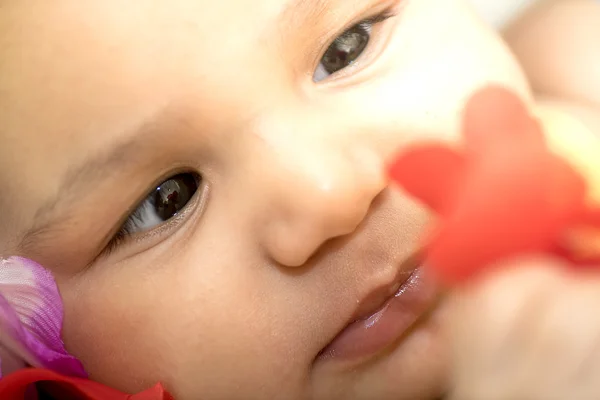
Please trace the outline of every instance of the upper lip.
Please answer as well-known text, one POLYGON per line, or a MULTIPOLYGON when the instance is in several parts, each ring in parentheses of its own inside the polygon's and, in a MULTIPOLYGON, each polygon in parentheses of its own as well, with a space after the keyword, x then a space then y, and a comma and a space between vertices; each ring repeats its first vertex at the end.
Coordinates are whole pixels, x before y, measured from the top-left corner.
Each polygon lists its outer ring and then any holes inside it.
POLYGON ((397 293, 400 289, 410 278, 417 269, 419 264, 418 257, 413 256, 400 263, 393 278, 385 284, 382 284, 370 291, 358 302, 357 307, 347 324, 349 325, 357 321, 367 319, 383 307, 389 299, 397 293))

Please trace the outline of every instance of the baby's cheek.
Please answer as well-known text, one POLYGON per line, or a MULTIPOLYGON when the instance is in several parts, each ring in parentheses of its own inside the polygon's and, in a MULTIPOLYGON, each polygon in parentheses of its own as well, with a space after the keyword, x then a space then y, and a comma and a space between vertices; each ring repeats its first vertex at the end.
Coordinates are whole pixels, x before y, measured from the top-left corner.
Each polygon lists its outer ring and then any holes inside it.
MULTIPOLYGON (((197 399, 200 394, 205 398, 249 399, 248 393, 258 393, 270 390, 269 394, 257 398, 271 398, 275 390, 284 390, 274 377, 285 369, 280 365, 282 348, 288 348, 290 339, 270 340, 278 329, 267 312, 256 311, 270 309, 263 301, 256 304, 248 292, 253 290, 255 282, 241 270, 234 274, 218 274, 219 268, 206 268, 170 258, 162 263, 133 261, 129 265, 109 266, 105 268, 92 268, 83 278, 73 278, 71 282, 61 285, 65 306, 64 338, 68 350, 82 361, 91 378, 125 392, 139 392, 161 381, 180 400, 197 399), (240 398, 240 391, 247 394, 240 398)), ((209 266, 212 260, 205 260, 209 266)))
POLYGON ((169 312, 168 296, 162 296, 157 287, 139 282, 131 285, 117 279, 101 281, 91 279, 63 289, 65 309, 64 339, 68 350, 81 360, 92 379, 126 392, 138 392, 160 381, 166 383, 170 378, 169 373, 174 370, 172 362, 179 357, 176 350, 181 347, 182 337, 178 337, 171 329, 170 320, 177 317, 177 313, 169 312), (180 344, 169 348, 158 344, 172 342, 180 344), (167 350, 170 358, 164 357, 167 350))

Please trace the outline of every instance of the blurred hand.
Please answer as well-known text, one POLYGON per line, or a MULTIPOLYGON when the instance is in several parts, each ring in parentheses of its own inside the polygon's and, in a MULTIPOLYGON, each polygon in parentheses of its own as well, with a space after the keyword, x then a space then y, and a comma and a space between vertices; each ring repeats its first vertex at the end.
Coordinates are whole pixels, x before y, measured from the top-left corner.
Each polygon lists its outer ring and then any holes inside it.
POLYGON ((495 272, 453 294, 450 300, 451 314, 447 325, 453 358, 453 390, 450 400, 600 400, 600 272, 574 274, 565 270, 558 260, 528 259, 504 265, 495 272))

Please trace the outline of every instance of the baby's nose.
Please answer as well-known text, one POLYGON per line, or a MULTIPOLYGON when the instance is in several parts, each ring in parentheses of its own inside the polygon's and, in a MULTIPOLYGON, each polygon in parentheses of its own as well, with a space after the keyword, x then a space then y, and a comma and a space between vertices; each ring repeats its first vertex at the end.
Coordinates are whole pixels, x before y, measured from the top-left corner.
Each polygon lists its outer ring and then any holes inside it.
POLYGON ((322 139, 297 141, 294 145, 274 146, 269 153, 269 166, 268 179, 264 180, 264 195, 271 208, 264 213, 265 222, 260 228, 262 245, 270 257, 284 266, 302 266, 327 240, 354 232, 368 213, 372 202, 387 184, 383 161, 376 153, 364 147, 349 144, 347 140, 328 144, 322 139))

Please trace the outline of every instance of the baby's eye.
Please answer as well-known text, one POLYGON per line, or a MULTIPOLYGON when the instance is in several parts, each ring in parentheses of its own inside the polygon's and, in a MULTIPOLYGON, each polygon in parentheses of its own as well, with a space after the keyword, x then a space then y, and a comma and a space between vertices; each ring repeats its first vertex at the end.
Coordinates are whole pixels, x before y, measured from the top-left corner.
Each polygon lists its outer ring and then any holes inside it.
POLYGON ((313 82, 319 82, 327 78, 331 75, 346 68, 356 61, 364 52, 370 43, 373 27, 377 24, 390 18, 394 15, 388 11, 386 11, 374 17, 364 20, 348 29, 335 39, 327 49, 322 57, 313 77, 313 82))
POLYGON ((130 236, 148 231, 168 221, 179 214, 189 203, 199 189, 201 178, 198 174, 185 173, 171 177, 156 187, 138 206, 128 218, 108 247, 113 248, 117 246, 121 241, 130 236))
POLYGON ((313 78, 315 82, 321 81, 333 74, 349 66, 359 58, 366 48, 369 42, 372 28, 370 21, 366 21, 358 24, 347 30, 334 40, 334 41, 328 48, 322 58, 313 78))
POLYGON ((198 178, 190 174, 181 174, 170 179, 158 186, 146 201, 150 212, 157 217, 160 223, 165 222, 177 215, 189 202, 196 192, 198 188, 198 178))

